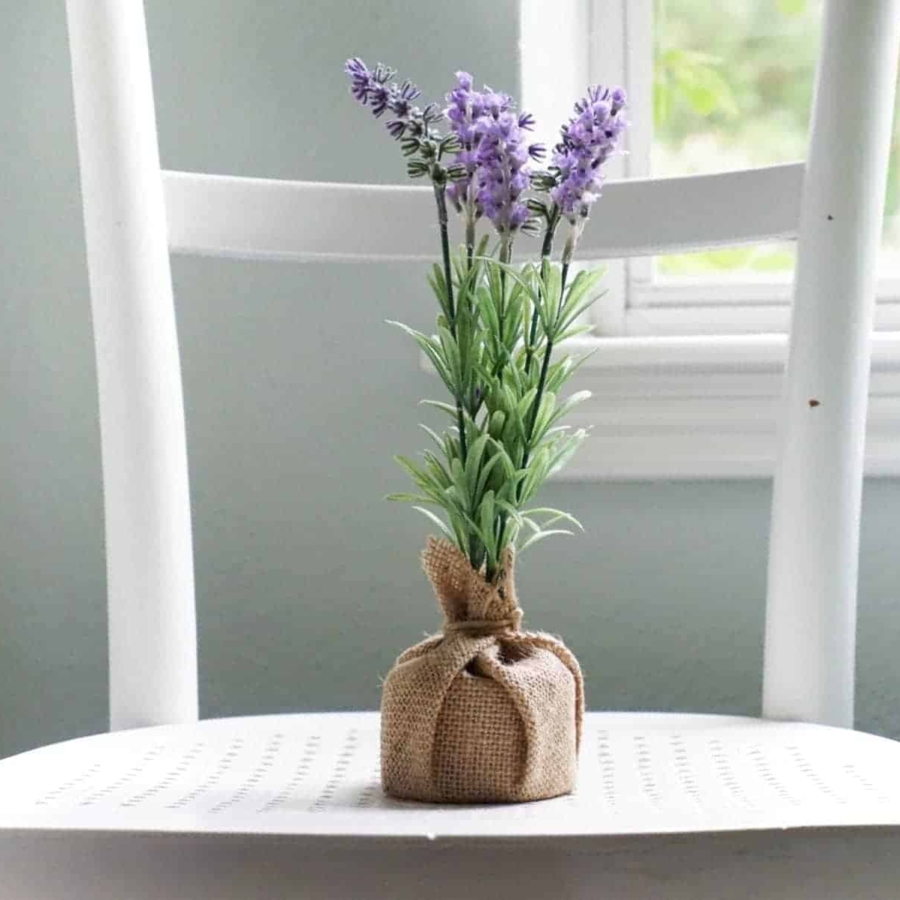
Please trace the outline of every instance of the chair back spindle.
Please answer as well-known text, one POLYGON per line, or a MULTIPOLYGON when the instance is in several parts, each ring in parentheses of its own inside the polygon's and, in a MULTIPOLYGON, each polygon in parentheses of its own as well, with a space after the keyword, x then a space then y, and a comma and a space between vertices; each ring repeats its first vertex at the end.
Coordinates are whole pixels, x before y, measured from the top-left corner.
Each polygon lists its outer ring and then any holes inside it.
POLYGON ((853 725, 857 577, 864 447, 878 250, 882 225, 900 34, 900 1, 890 0, 826 0, 800 220, 799 243, 779 454, 774 485, 770 539, 764 673, 763 715, 768 718, 794 719, 846 727, 853 725))
POLYGON ((142 0, 66 0, 99 393, 108 585, 110 716, 112 729, 197 720, 198 711, 194 583, 183 400, 150 67, 142 0))

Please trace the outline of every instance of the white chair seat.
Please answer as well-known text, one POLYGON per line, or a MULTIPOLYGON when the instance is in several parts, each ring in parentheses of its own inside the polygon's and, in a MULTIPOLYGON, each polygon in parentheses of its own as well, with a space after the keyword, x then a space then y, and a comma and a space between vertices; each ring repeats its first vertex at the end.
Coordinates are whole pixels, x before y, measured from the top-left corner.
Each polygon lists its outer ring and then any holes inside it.
POLYGON ((378 782, 378 715, 337 713, 236 718, 105 734, 46 747, 0 762, 0 886, 13 898, 16 884, 29 884, 28 898, 45 897, 284 896, 267 890, 304 887, 303 897, 422 897, 432 876, 446 889, 448 877, 470 899, 489 895, 493 877, 555 878, 553 898, 595 896, 601 878, 611 891, 621 881, 621 896, 652 896, 653 871, 673 875, 672 850, 692 874, 664 893, 670 898, 698 888, 691 878, 709 877, 705 863, 711 839, 733 846, 714 861, 717 877, 727 878, 728 859, 741 859, 740 884, 724 885, 722 896, 751 896, 781 872, 772 855, 805 872, 803 884, 815 884, 818 898, 829 897, 829 868, 840 865, 845 891, 847 866, 858 865, 870 896, 881 896, 875 877, 900 886, 900 856, 885 849, 900 845, 900 743, 862 733, 816 725, 703 715, 598 713, 587 716, 578 789, 574 795, 538 803, 504 806, 436 806, 394 801, 383 796, 378 782), (616 864, 598 872, 596 853, 611 854, 616 864), (591 870, 578 860, 593 855, 591 870), (759 854, 759 870, 747 861, 759 854), (98 867, 98 853, 111 857, 98 867), (47 892, 35 893, 35 878, 47 892), (77 879, 83 860, 85 882, 77 879), (145 840, 134 850, 134 835, 145 840), (450 851, 465 847, 464 858, 450 851))
POLYGON ((578 790, 574 795, 540 803, 487 806, 432 805, 393 801, 381 793, 378 768, 378 715, 374 713, 333 713, 224 719, 103 734, 52 745, 0 762, 1 826, 109 830, 296 835, 449 836, 510 837, 537 835, 607 835, 702 832, 817 826, 900 823, 900 743, 858 732, 815 725, 707 715, 596 713, 587 716, 578 790))

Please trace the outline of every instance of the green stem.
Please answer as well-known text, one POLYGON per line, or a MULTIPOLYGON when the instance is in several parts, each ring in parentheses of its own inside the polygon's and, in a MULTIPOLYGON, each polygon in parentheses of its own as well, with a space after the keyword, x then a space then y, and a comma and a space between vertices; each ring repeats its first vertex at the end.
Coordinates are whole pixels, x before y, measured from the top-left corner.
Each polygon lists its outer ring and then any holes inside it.
MULTIPOLYGON (((535 398, 531 410, 527 432, 528 438, 523 458, 522 469, 526 468, 529 460, 531 445, 536 419, 542 400, 552 352, 554 344, 552 335, 548 335, 546 342, 542 364, 535 398)), ((561 271, 560 304, 564 295, 568 274, 571 252, 564 256, 561 271)))
MULTIPOLYGON (((466 210, 466 226, 465 235, 468 270, 472 268, 475 246, 475 240, 476 239, 474 205, 472 199, 468 199, 466 210)), ((472 192, 470 187, 469 193, 472 192)))
MULTIPOLYGON (((498 311, 498 318, 501 324, 500 333, 498 337, 500 346, 495 347, 498 362, 493 370, 493 376, 498 379, 503 369, 502 341, 504 328, 503 318, 505 310, 506 272, 501 270, 501 307, 498 311)), ((499 261, 508 264, 512 257, 513 238, 503 238, 498 256, 499 261)), ((484 401, 483 397, 474 407, 471 412, 472 419, 476 417, 484 401)))
POLYGON ((433 186, 437 205, 440 234, 448 303, 448 315, 451 332, 455 334, 456 314, 454 304, 448 225, 448 215, 446 201, 446 186, 435 182, 433 186))
MULTIPOLYGON (((500 274, 501 284, 501 307, 498 311, 498 319, 500 323, 500 333, 498 337, 497 355, 498 361, 493 374, 495 378, 500 379, 502 374, 504 362, 503 353, 505 348, 504 339, 505 323, 504 318, 506 305, 505 301, 506 287, 506 272, 502 269, 500 274)), ((511 235, 503 235, 499 255, 499 261, 504 264, 509 264, 512 256, 513 239, 511 235)), ((498 515, 497 528, 498 533, 494 538, 498 538, 505 532, 508 517, 506 513, 501 511, 498 515)), ((487 563, 485 575, 487 581, 493 582, 498 573, 497 568, 487 563)), ((500 547, 498 552, 502 553, 504 547, 500 547)))
MULTIPOLYGON (((449 239, 445 184, 434 183, 434 191, 437 205, 441 244, 448 301, 449 328, 454 341, 457 336, 457 320, 461 309, 454 309, 452 274, 449 239)), ((457 426, 459 435, 461 464, 465 466, 467 458, 467 442, 462 397, 456 395, 457 426)), ((469 560, 475 571, 479 570, 484 558, 484 548, 474 535, 470 535, 469 560)), ((470 266, 472 254, 468 254, 470 266)))
MULTIPOLYGON (((543 240, 541 255, 542 259, 551 257, 553 243, 560 218, 559 208, 554 204, 548 218, 547 226, 543 240)), ((535 342, 539 317, 538 310, 536 306, 532 313, 529 336, 526 346, 525 373, 527 377, 530 372, 535 350, 535 342)))
MULTIPOLYGON (((457 311, 454 306, 452 275, 448 226, 448 217, 446 201, 446 189, 445 185, 434 182, 434 190, 438 212, 438 216, 448 304, 449 327, 452 337, 456 340, 457 311)), ((465 465, 467 454, 467 445, 463 412, 462 397, 456 396, 457 425, 459 433, 461 463, 465 465)))
MULTIPOLYGON (((499 358, 494 377, 499 378, 503 368, 503 358, 502 354, 503 342, 503 336, 505 331, 506 301, 506 270, 500 269, 500 307, 497 311, 497 318, 500 323, 500 333, 497 337, 498 341, 499 358)), ((512 258, 512 235, 505 234, 500 244, 500 262, 507 266, 512 258)))
POLYGON ((551 256, 552 251, 552 247, 556 231, 560 218, 559 208, 554 204, 548 217, 547 227, 544 235, 541 254, 542 258, 551 256))

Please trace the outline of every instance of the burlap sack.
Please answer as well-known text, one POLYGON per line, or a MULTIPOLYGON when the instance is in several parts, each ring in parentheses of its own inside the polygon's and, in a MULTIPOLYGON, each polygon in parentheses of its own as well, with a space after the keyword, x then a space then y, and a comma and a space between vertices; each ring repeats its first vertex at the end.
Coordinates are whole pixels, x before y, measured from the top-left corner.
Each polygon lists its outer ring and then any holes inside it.
POLYGON ((439 802, 515 802, 548 798, 572 792, 575 784, 583 711, 583 680, 577 660, 561 641, 547 634, 518 631, 522 615, 515 596, 512 552, 506 555, 499 585, 490 586, 451 542, 430 538, 421 559, 445 616, 444 631, 409 649, 398 658, 383 686, 381 750, 382 780, 384 791, 397 798, 439 802))

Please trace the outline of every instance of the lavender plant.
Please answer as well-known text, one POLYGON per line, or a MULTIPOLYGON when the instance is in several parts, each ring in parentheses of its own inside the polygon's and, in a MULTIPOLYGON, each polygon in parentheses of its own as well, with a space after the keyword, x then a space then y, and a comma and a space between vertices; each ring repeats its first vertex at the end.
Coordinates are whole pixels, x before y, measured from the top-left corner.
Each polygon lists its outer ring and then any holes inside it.
POLYGON ((602 166, 617 148, 626 125, 624 90, 593 87, 574 106, 575 115, 562 127, 547 168, 534 168, 547 155, 544 146, 528 139, 535 122, 529 113, 517 111, 510 95, 487 88, 477 92, 471 74, 458 72, 445 109, 432 102, 421 109, 413 104, 421 93, 410 81, 395 81, 396 71, 381 64, 370 70, 359 57, 346 62, 353 97, 377 118, 390 111, 387 130, 401 145, 410 178, 429 178, 434 190, 441 245, 441 264, 435 264, 427 280, 440 306, 435 333, 430 335, 394 322, 413 337, 432 363, 454 401, 422 401, 449 415, 451 422, 441 433, 422 425, 435 445, 419 461, 397 456, 418 490, 390 495, 389 499, 411 502, 466 554, 472 566, 494 584, 498 579, 503 551, 512 544, 520 552, 548 535, 573 533, 559 524, 582 527, 568 512, 530 505, 544 480, 565 465, 587 434, 560 423, 567 413, 591 394, 582 390, 563 399, 560 392, 584 357, 558 352, 562 342, 589 329, 578 320, 596 297, 600 270, 568 277, 576 246, 602 185, 602 166), (512 265, 513 246, 520 235, 541 237, 539 261, 512 265), (448 201, 464 221, 464 246, 454 251, 449 240, 448 201), (567 232, 558 263, 553 261, 554 243, 563 224, 567 232), (491 224, 488 233, 477 239, 478 225, 484 218, 491 224))

